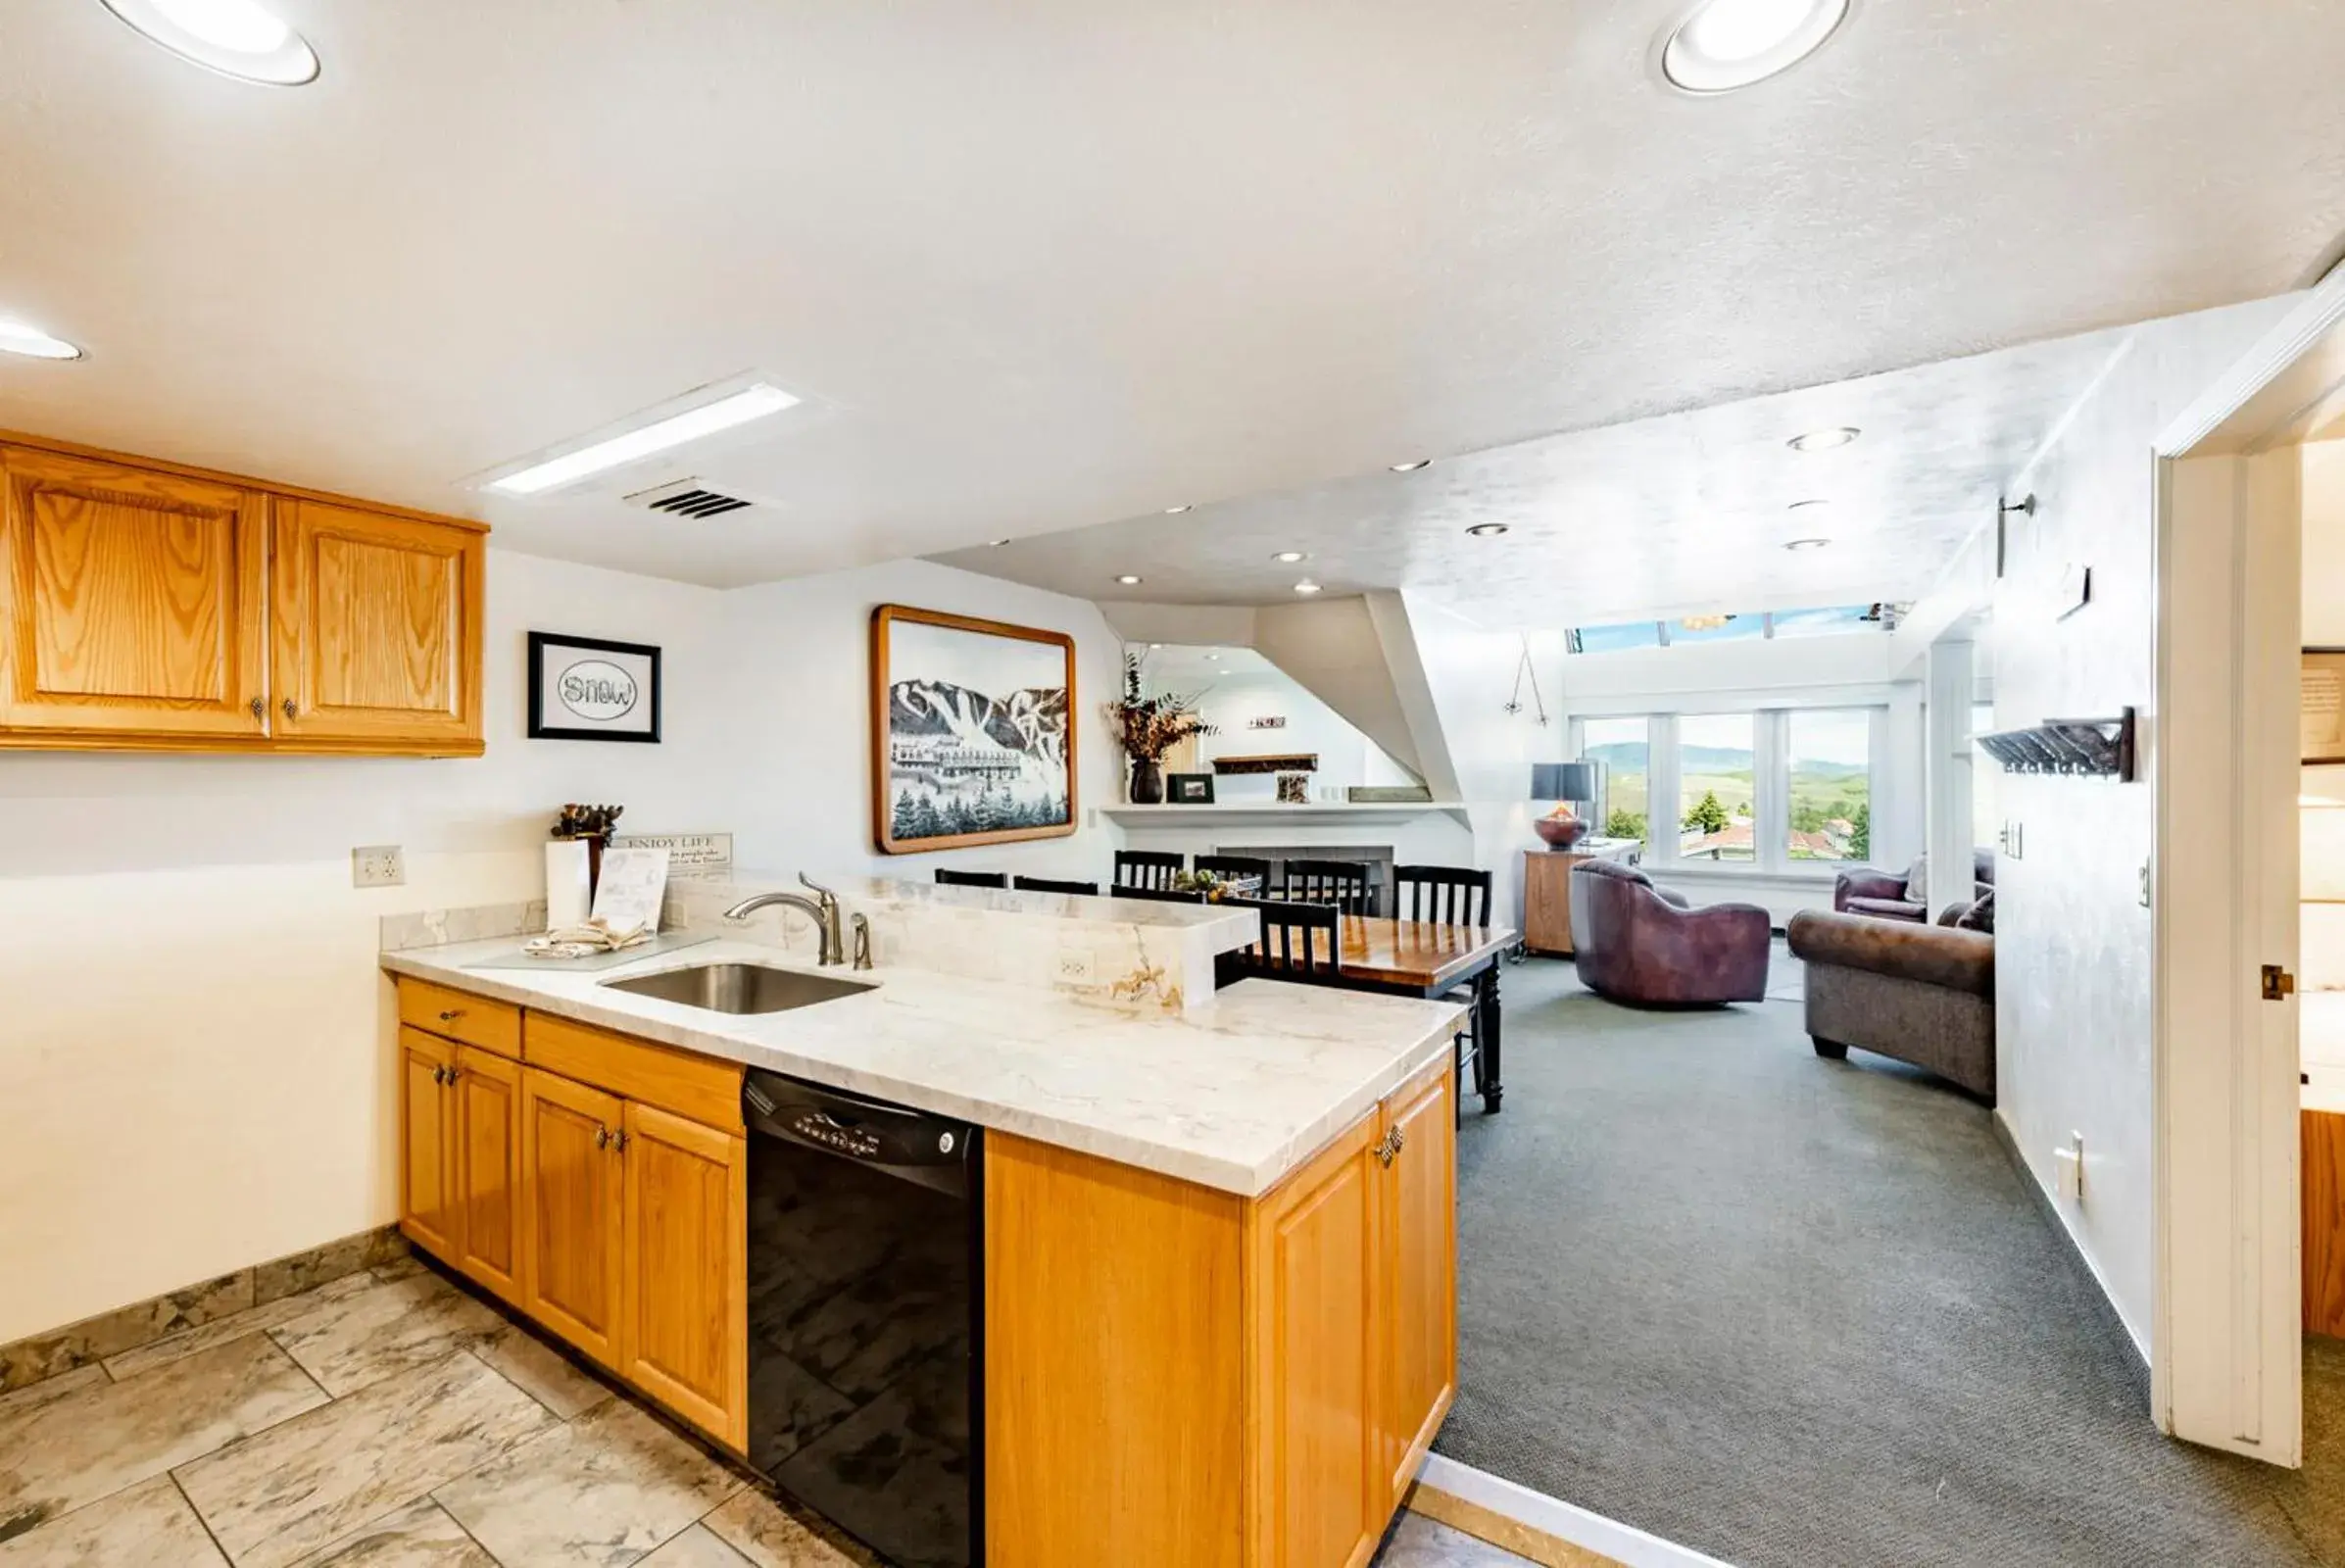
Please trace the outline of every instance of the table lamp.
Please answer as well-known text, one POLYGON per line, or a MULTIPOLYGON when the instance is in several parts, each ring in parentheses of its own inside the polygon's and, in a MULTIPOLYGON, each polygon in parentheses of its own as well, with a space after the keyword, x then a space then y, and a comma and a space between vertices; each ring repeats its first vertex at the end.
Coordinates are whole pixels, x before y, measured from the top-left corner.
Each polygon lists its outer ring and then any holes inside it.
POLYGON ((1589 832, 1589 822, 1573 812, 1572 806, 1591 803, 1597 794, 1596 763, 1584 761, 1534 763, 1529 799, 1557 803, 1549 814, 1535 818, 1532 826, 1551 851, 1568 851, 1589 832))

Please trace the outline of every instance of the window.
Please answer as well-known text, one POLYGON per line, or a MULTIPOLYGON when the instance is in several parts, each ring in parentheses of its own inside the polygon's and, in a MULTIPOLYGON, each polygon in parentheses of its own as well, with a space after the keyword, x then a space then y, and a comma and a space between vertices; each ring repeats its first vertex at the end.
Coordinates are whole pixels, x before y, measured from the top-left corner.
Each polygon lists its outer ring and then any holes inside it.
POLYGON ((1580 758, 1603 763, 1603 793, 1598 823, 1601 836, 1648 840, 1648 720, 1643 717, 1586 719, 1582 725, 1580 758))
POLYGON ((1636 622, 1573 628, 1567 634, 1567 649, 1571 654, 1592 654, 1660 646, 1659 622, 1654 621, 1636 622))
POLYGON ((1788 860, 1861 861, 1869 858, 1871 845, 1871 758, 1872 712, 1868 709, 1794 710, 1786 714, 1788 772, 1788 860))
POLYGON ((1753 713, 1683 716, 1678 726, 1680 858, 1720 862, 1749 862, 1758 858, 1755 825, 1756 765, 1753 713))
POLYGON ((1568 654, 1594 654, 1723 641, 1792 638, 1894 630, 1910 604, 1874 603, 1862 605, 1763 612, 1711 613, 1662 621, 1639 621, 1566 629, 1568 654))
POLYGON ((1856 606, 1778 612, 1772 615, 1772 635, 1778 639, 1853 633, 1882 629, 1881 606, 1856 606))
POLYGON ((1667 631, 1671 647, 1700 643, 1762 638, 1767 635, 1767 616, 1755 613, 1686 617, 1669 622, 1667 631))

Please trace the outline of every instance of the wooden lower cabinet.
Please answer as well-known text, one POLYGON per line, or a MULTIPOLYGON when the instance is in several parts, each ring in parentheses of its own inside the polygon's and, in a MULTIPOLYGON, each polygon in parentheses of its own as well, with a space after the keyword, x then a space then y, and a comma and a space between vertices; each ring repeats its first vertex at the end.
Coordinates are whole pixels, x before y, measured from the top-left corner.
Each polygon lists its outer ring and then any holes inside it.
POLYGON ((624 1125, 624 1102, 617 1098, 558 1076, 524 1067, 522 1075, 522 1310, 595 1359, 614 1368, 619 1365, 622 1290, 621 1231, 625 1181, 618 1141, 624 1125))
POLYGON ((455 1064, 457 1048, 453 1043, 404 1026, 399 1032, 400 1163, 400 1220, 402 1232, 416 1245, 453 1263, 459 1251, 460 1207, 455 1200, 457 1137, 447 1076, 455 1064))
POLYGON ((747 1158, 745 1139, 632 1101, 624 1108, 623 1283, 619 1373, 681 1415, 739 1449, 747 1447, 747 1158))
POLYGON ((986 1321, 987 1544, 991 1568, 1059 1568, 1066 1563, 1177 1562, 1184 1568, 1355 1568, 1369 1560, 1453 1394, 1455 1317, 1451 1067, 1434 1062, 1271 1192, 1252 1202, 1096 1157, 990 1132, 986 1159, 986 1321))
POLYGON ((461 1045, 456 1048, 452 1087, 455 1168, 453 1195, 459 1221, 449 1261, 504 1298, 517 1303, 520 1298, 520 1203, 522 1165, 522 1070, 518 1063, 492 1053, 461 1045))

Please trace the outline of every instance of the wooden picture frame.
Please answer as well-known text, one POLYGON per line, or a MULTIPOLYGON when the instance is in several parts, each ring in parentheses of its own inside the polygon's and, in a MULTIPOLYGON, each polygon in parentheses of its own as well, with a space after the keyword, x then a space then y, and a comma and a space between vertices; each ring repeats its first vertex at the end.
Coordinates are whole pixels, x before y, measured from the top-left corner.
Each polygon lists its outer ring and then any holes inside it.
POLYGON ((1176 772, 1165 776, 1165 803, 1172 805, 1215 805, 1215 775, 1210 772, 1192 773, 1176 772))
POLYGON ((660 647, 535 631, 527 633, 527 738, 659 744, 661 737, 661 652, 660 647), (576 701, 564 695, 563 686, 573 678, 584 684, 576 701))
POLYGON ((2326 646, 2304 646, 2300 653, 2300 761, 2305 764, 2345 763, 2345 648, 2326 646))
POLYGON ((1073 638, 1066 633, 884 603, 872 611, 869 645, 872 837, 881 854, 900 855, 1073 835, 1078 821, 1078 698, 1073 638))

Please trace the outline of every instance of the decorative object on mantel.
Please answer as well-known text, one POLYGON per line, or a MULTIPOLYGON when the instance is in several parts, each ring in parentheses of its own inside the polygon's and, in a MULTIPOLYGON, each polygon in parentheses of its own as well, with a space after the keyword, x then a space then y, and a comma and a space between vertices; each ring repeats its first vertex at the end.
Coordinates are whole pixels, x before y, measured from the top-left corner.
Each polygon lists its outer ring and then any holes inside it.
POLYGON ((1430 804, 1433 798, 1429 785, 1353 785, 1346 788, 1344 798, 1350 805, 1368 805, 1430 804))
POLYGON ((1309 804, 1309 775, 1304 773, 1282 773, 1277 776, 1276 785, 1277 799, 1281 804, 1305 805, 1309 804))
POLYGON ((1215 776, 1209 773, 1174 773, 1166 776, 1166 802, 1175 805, 1212 805, 1215 800, 1215 776))
POLYGON ((1284 715, 1261 715, 1249 719, 1247 727, 1252 730, 1269 730, 1286 728, 1288 720, 1284 715))
POLYGON ((2135 709, 2128 707, 2116 718, 2052 719, 2030 728, 1979 736, 1979 744, 2009 773, 2114 777, 2123 783, 2136 780, 2135 709))
MULTIPOLYGON (((585 901, 590 904, 599 881, 603 857, 623 807, 568 804, 562 808, 551 835, 557 841, 579 841, 583 846, 585 858, 585 901)), ((548 854, 550 923, 557 925, 574 923, 585 916, 586 908, 578 907, 570 920, 556 918, 551 907, 559 902, 568 913, 568 893, 573 879, 570 868, 575 857, 560 857, 562 891, 558 894, 556 884, 558 857, 548 854)))
POLYGON ((893 855, 1072 835, 1076 829, 1076 728, 1069 720, 1076 699, 1073 639, 1064 633, 890 604, 874 609, 870 629, 872 832, 878 850, 893 855))
POLYGON ((2345 648, 2315 646, 2302 649, 2300 670, 2300 760, 2305 763, 2345 762, 2345 648))
POLYGON ((527 738, 589 740, 658 744, 660 739, 660 651, 658 647, 531 631, 527 640, 528 679, 527 738))
POLYGON ((1316 772, 1319 761, 1317 754, 1285 754, 1226 755, 1211 760, 1212 770, 1218 775, 1231 776, 1272 774, 1287 772, 1316 772))
POLYGON ((1118 741, 1131 759, 1128 799, 1134 805, 1156 805, 1163 801, 1161 760, 1169 750, 1190 738, 1216 732, 1197 714, 1197 696, 1166 693, 1151 697, 1142 695, 1140 656, 1127 653, 1125 660, 1125 684, 1122 699, 1108 706, 1107 715, 1116 729, 1118 741))
POLYGON ((1569 852, 1590 831, 1590 823, 1574 812, 1572 806, 1591 804, 1597 795, 1596 764, 1584 760, 1533 764, 1529 800, 1555 802, 1552 811, 1532 821, 1534 830, 1552 852, 1569 852))

